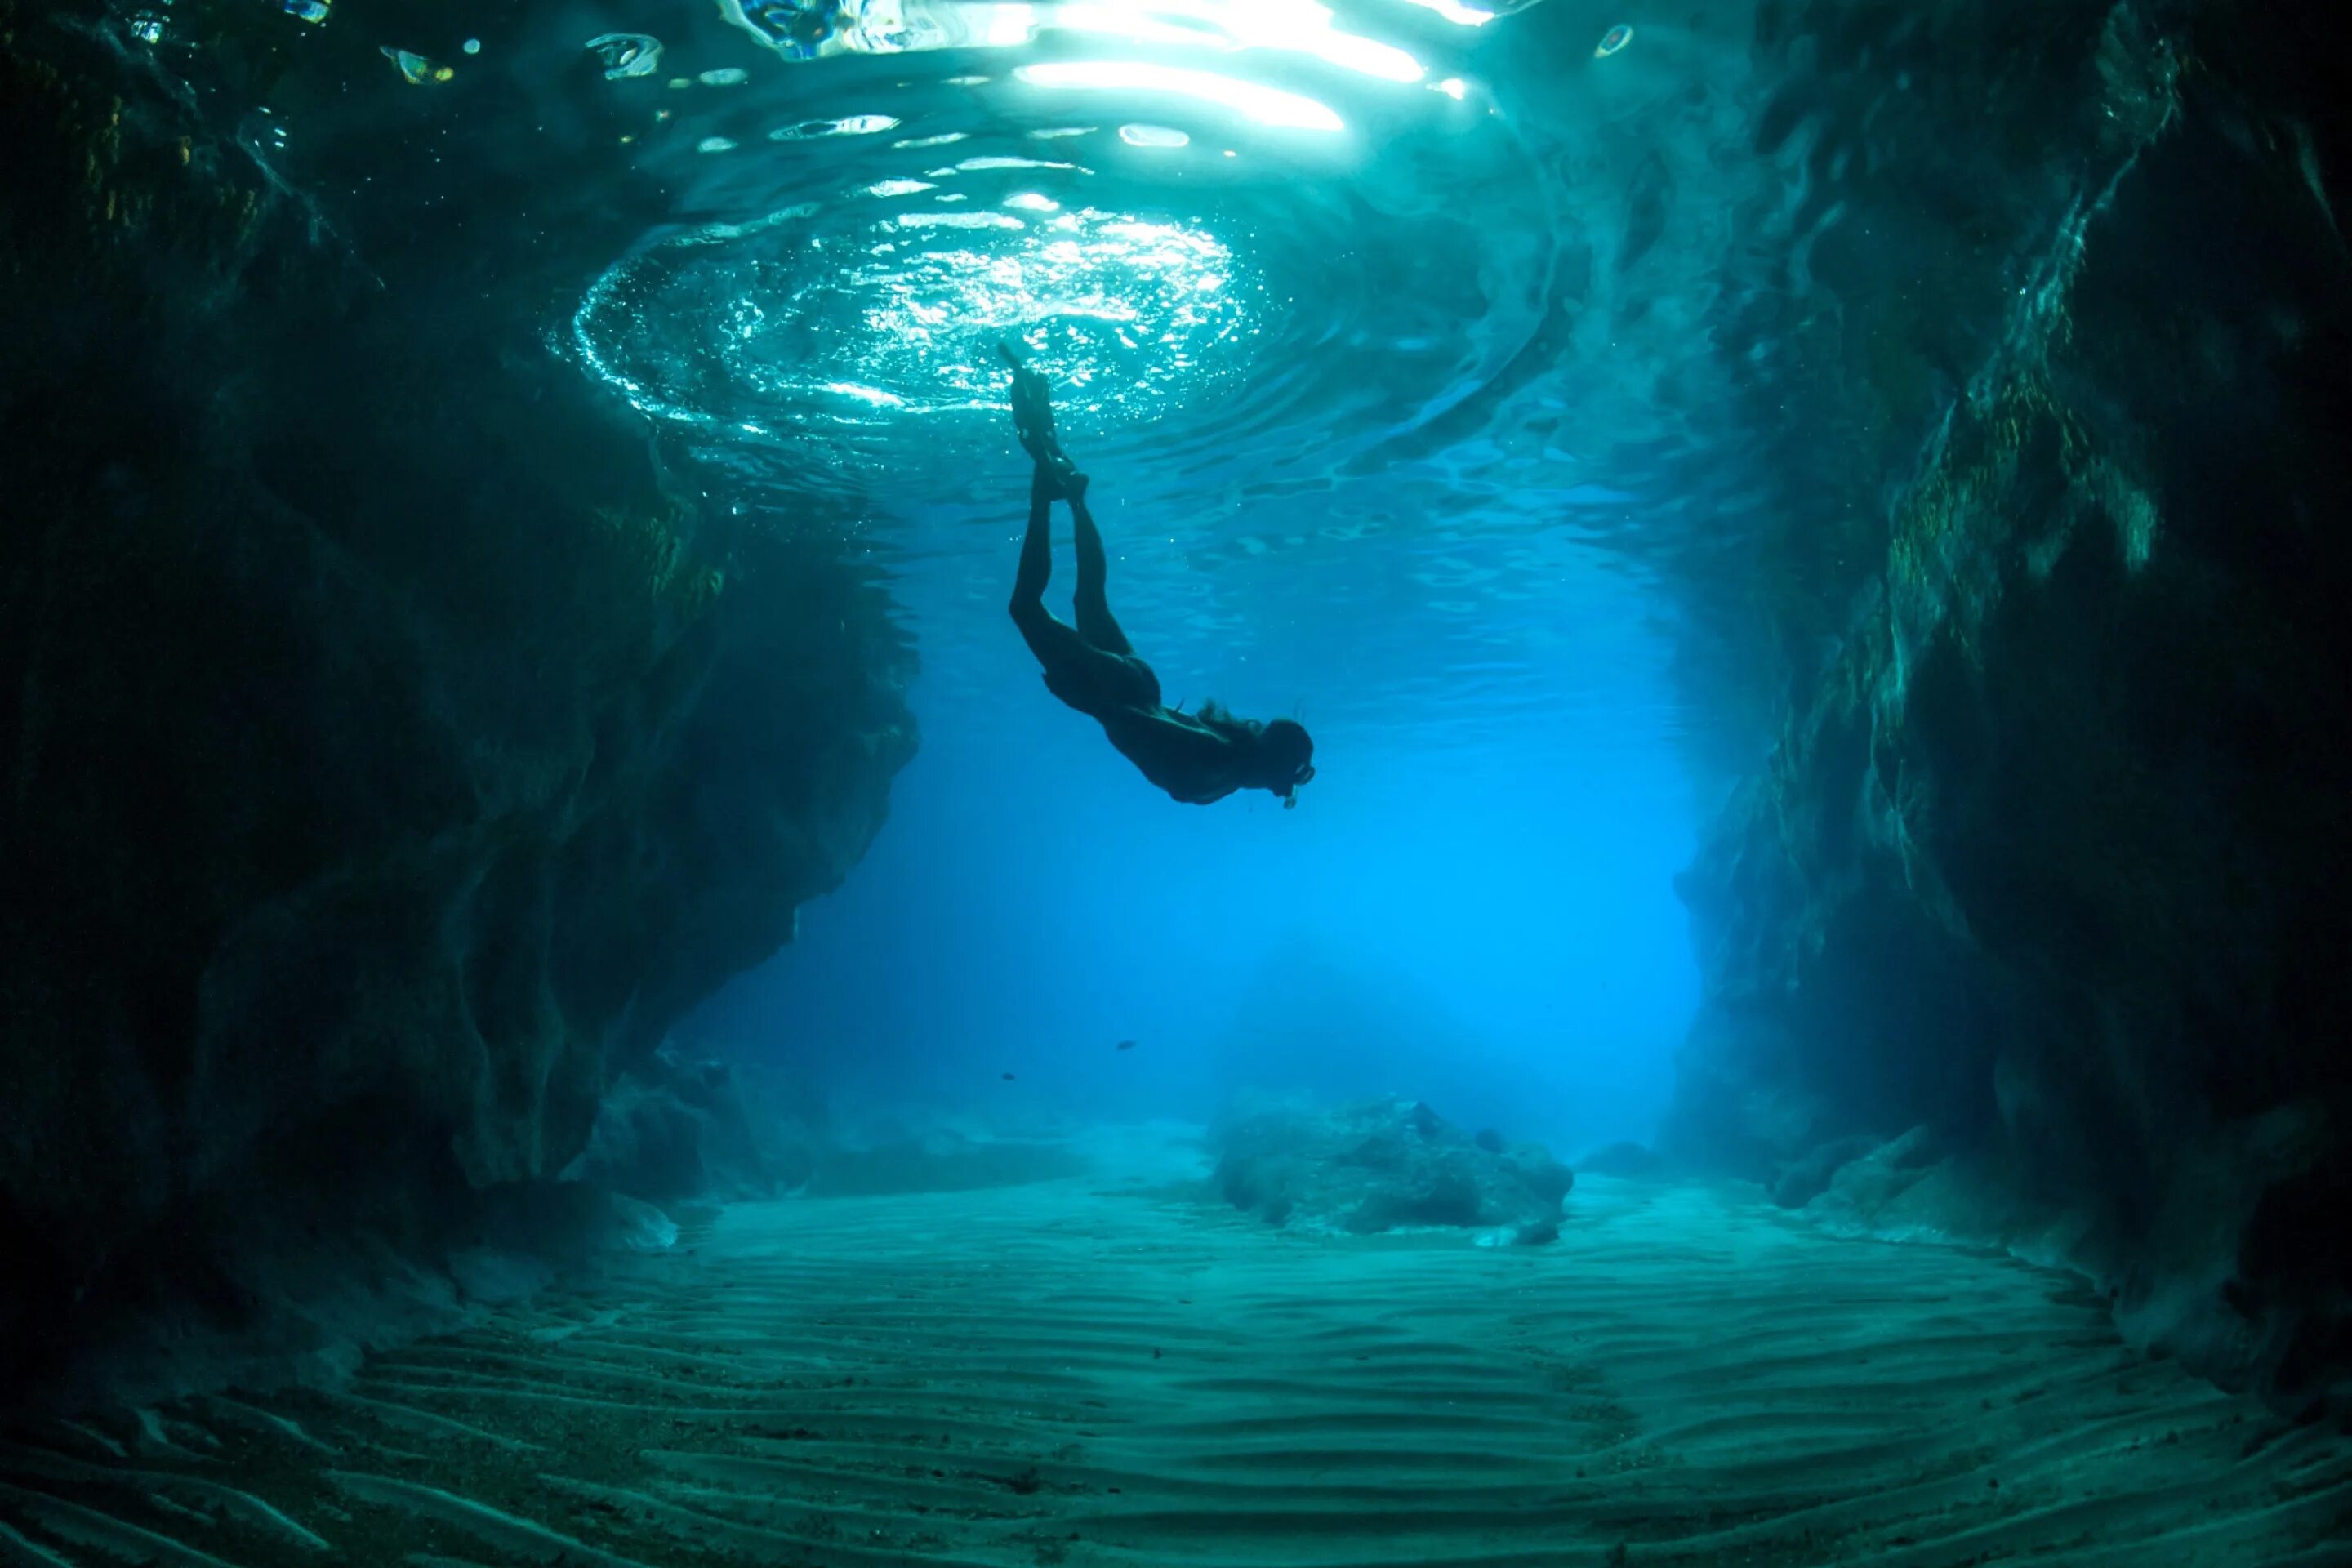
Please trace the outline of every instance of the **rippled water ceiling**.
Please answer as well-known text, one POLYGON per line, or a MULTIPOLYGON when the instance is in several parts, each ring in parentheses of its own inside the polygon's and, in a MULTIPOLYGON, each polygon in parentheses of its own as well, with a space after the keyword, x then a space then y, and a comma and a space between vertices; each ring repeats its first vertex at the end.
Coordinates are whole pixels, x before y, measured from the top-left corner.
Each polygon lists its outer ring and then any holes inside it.
POLYGON ((674 218, 613 259, 575 303, 567 337, 580 364, 646 412, 683 431, 754 514, 799 527, 814 513, 856 530, 895 563, 932 654, 997 633, 994 588, 970 612, 937 602, 997 573, 1022 478, 1005 432, 1001 341, 1015 343, 1055 384, 1060 429, 1124 513, 1125 600, 1175 659, 1290 664, 1268 641, 1298 623, 1292 575, 1311 571, 1333 618, 1314 635, 1430 699, 1402 710, 1363 693, 1326 699, 1326 721, 1498 724, 1511 703, 1610 702, 1629 735, 1674 723, 1622 670, 1654 663, 1638 602, 1604 592, 1579 542, 1604 527, 1663 539, 1661 456, 1696 447, 1700 401, 1723 395, 1692 325, 1716 291, 1725 211, 1741 193, 1698 194, 1734 166, 1703 152, 1738 122, 1737 17, 1633 27, 1612 0, 1482 6, 1381 0, 1138 0, 1138 4, 706 4, 631 12, 650 32, 577 39, 604 68, 597 89, 623 163, 660 183, 674 218), (1651 206, 1663 150, 1685 184, 1676 247, 1657 248, 1651 206), (1572 634, 1534 605, 1580 600, 1572 634), (1564 637, 1606 645, 1570 656, 1564 637))
MULTIPOLYGON (((889 54, 957 47, 1003 47, 1029 43, 1049 29, 1094 35, 1144 44, 1233 49, 1265 48, 1312 54, 1335 65, 1404 81, 1419 79, 1420 64, 1400 48, 1337 27, 1329 8, 1308 0, 1109 0, 1101 3, 1024 5, 946 0, 872 0, 843 5, 778 4, 742 5, 735 0, 720 0, 720 13, 763 45, 792 59, 806 59, 844 53, 889 54)), ((1490 19, 1494 13, 1433 0, 1412 0, 1454 21, 1471 25, 1490 19)))
MULTIPOLYGON (((691 118, 711 201, 742 215, 670 236, 618 262, 581 305, 572 334, 586 363, 649 414, 752 437, 813 424, 852 438, 879 420, 979 410, 1000 401, 993 339, 1020 339, 1066 387, 1079 428, 1129 436, 1233 386, 1251 359, 1244 350, 1292 305, 1296 284, 1236 258, 1233 223, 1260 224, 1263 211, 1219 203, 1203 179, 1341 178, 1374 155, 1364 121, 1384 136, 1466 100, 1471 84, 1425 62, 1427 23, 1405 30, 1414 48, 1381 34, 1419 13, 1384 3, 1338 13, 1310 0, 1172 0, 1057 5, 887 3, 750 6, 721 0, 724 19, 792 65, 795 104, 862 90, 893 113, 841 102, 842 112, 762 125, 775 93, 730 66, 670 79, 656 116, 691 118), (1015 61, 874 92, 863 80, 829 79, 838 57, 1018 50, 1015 61), (984 124, 998 147, 1009 124, 1046 156, 933 157, 984 124), (775 147, 798 142, 822 162, 777 163, 775 147), (1100 121, 1055 122, 1071 110, 1100 121), (898 132, 870 148, 846 142, 898 132)), ((663 42, 647 34, 591 38, 620 91, 652 91, 663 42)), ((1441 4, 1423 8, 1466 28, 1495 12, 1441 4)), ((1322 198, 1302 190, 1296 211, 1304 233, 1322 198)))

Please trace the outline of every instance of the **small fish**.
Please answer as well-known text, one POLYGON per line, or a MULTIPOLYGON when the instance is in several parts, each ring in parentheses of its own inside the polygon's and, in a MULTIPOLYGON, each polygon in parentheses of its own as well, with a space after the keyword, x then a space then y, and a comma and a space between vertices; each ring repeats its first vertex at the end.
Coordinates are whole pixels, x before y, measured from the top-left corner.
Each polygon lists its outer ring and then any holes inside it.
POLYGON ((1137 1042, 1132 1039, 1120 1039, 1116 1046, 1116 1050, 1123 1052, 1136 1048, 1137 1042))
POLYGON ((1001 1074, 1003 1080, 1009 1082, 1015 1080, 1016 1074, 1007 1071, 1001 1074))

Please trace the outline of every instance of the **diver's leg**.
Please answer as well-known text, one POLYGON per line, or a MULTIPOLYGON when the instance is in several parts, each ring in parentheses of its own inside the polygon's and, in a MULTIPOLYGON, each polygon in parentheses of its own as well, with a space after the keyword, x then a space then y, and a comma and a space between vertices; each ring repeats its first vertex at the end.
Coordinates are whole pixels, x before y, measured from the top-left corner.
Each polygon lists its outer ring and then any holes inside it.
POLYGON ((1083 486, 1070 497, 1076 540, 1077 581, 1073 603, 1077 630, 1089 643, 1108 652, 1122 656, 1132 655, 1133 648, 1108 609, 1107 602, 1107 558, 1099 531, 1086 502, 1083 486))
POLYGON ((1018 565, 1012 605, 1016 619, 1020 618, 1024 602, 1042 607, 1042 599, 1051 575, 1050 534, 1051 502, 1054 491, 1042 462, 1034 475, 1029 516, 1018 565))
POLYGON ((1029 648, 1045 669, 1068 668, 1086 662, 1094 652, 1077 631, 1052 616, 1045 607, 1043 596, 1050 579, 1050 512, 1055 486, 1042 463, 1034 479, 1029 518, 1009 609, 1029 648))
POLYGON ((1014 369, 1012 405, 1018 441, 1033 460, 1056 482, 1054 493, 1066 495, 1084 486, 1074 462, 1059 446, 1047 385, 1040 374, 1023 366, 1009 346, 1000 343, 1000 350, 1014 369))
POLYGON ((1017 438, 1024 450, 1039 465, 1050 464, 1058 448, 1048 395, 1043 379, 1032 371, 1017 370, 1012 400, 1017 438))

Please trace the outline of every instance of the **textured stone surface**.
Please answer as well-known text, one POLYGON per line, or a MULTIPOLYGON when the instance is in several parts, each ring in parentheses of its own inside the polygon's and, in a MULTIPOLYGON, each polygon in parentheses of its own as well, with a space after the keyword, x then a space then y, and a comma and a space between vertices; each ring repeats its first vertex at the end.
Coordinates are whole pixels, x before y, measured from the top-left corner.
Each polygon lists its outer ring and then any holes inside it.
POLYGON ((1217 1188, 1234 1205, 1277 1225, 1312 1232, 1370 1234, 1399 1229, 1453 1227, 1504 1232, 1523 1244, 1555 1240, 1573 1174, 1537 1143, 1511 1144, 1493 1133, 1467 1134, 1424 1104, 1408 1100, 1371 1100, 1328 1108, 1286 1105, 1250 1108, 1231 1118, 1218 1131, 1217 1188))
POLYGON ((557 244, 595 223, 626 230, 630 191, 604 186, 593 213, 539 213, 487 171, 462 198, 522 222, 388 226, 363 253, 248 153, 237 132, 70 5, 1 14, 0 444, 11 456, 0 579, 0 1335, 24 1360, 48 1363, 45 1336, 185 1299, 206 1322, 250 1316, 263 1293, 237 1259, 357 1227, 436 1258, 459 1243, 468 1192, 554 1176, 583 1147, 607 1082, 716 984, 789 940, 796 904, 835 885, 874 833, 914 738, 900 692, 909 662, 878 592, 820 543, 713 515, 667 478, 638 419, 593 397, 538 337, 594 246, 557 244))
POLYGON ((587 1145, 564 1175, 656 1203, 695 1198, 727 1199, 771 1197, 807 1181, 807 1156, 803 1151, 770 1148, 762 1131, 782 1131, 766 1117, 755 1122, 730 1062, 711 1058, 695 1058, 667 1047, 630 1067, 604 1097, 587 1145))
MULTIPOLYGON (((2352 1365, 2352 1188, 2347 874, 2352 871, 2352 709, 2344 585, 2352 580, 2352 475, 2342 437, 2352 425, 2352 269, 2338 221, 2350 159, 2315 38, 2214 5, 2167 44, 2119 6, 2096 55, 2113 123, 2046 255, 2019 289, 2005 328, 1895 503, 1874 595, 1822 679, 1796 703, 1769 767, 1733 800, 1684 884, 1706 975, 1707 1005, 1686 1048, 1671 1142, 1679 1152, 1822 1192, 1822 1148, 1917 1127, 2013 1193, 2066 1214, 2064 1252, 2111 1287, 2128 1327, 2293 1401, 2322 1399, 2352 1365)), ((1864 1209, 1895 1201, 1883 1160, 1864 1209)))

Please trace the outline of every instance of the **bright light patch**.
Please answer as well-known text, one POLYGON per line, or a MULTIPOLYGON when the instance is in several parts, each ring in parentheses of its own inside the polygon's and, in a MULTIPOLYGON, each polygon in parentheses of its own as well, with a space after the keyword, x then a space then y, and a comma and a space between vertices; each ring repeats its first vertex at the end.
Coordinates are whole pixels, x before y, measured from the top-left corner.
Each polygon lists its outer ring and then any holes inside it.
POLYGON ((1007 196, 1001 205, 1021 210, 1042 212, 1058 211, 1059 204, 1040 193, 1022 192, 1007 196))
POLYGON ((723 153, 734 150, 739 143, 724 136, 712 136, 701 140, 697 145, 698 152, 708 154, 723 153))
POLYGON ((935 188, 929 182, 911 179, 895 179, 877 183, 866 187, 866 194, 878 198, 890 198, 915 194, 935 188))
MULTIPOLYGON (((807 61, 845 53, 879 55, 955 48, 1007 49, 1029 46, 1046 31, 1076 32, 1157 50, 1207 48, 1233 51, 1262 48, 1309 56, 1339 68, 1397 82, 1419 82, 1426 75, 1423 66, 1403 48, 1335 27, 1333 8, 1318 0, 1053 0, 1036 5, 982 0, 718 0, 722 16, 786 58, 807 61)), ((1492 19, 1495 13, 1454 0, 1411 0, 1459 25, 1476 26, 1492 19)))
POLYGON ((1449 78, 1431 85, 1433 90, 1438 91, 1458 101, 1465 97, 1467 87, 1465 81, 1458 78, 1449 78))
POLYGON ((963 160, 955 166, 959 172, 977 172, 1015 169, 1039 169, 1073 170, 1076 166, 1067 163, 1032 159, 1010 155, 982 155, 963 160))
POLYGON ((1173 47, 1266 48, 1312 56, 1338 68, 1393 81, 1416 83, 1426 74, 1422 63, 1403 49, 1332 27, 1332 11, 1313 0, 1144 0, 1143 4, 1127 3, 1073 3, 1053 8, 1047 20, 1054 27, 1112 37, 1134 43, 1173 47))
POLYGON ((914 138, 899 140, 892 144, 894 149, 903 150, 920 149, 950 144, 966 140, 968 133, 958 132, 920 138, 914 138))
POLYGON ((892 117, 881 115, 861 115, 833 121, 813 121, 772 131, 768 134, 770 141, 783 142, 808 140, 832 136, 874 134, 897 128, 900 121, 892 117))
POLYGON ((979 35, 973 41, 983 47, 1013 47, 1027 43, 1034 34, 1036 22, 1034 6, 1027 4, 999 4, 973 6, 973 10, 981 15, 979 35))
POLYGON ((1027 226, 1018 219, 997 213, 946 213, 915 212, 901 215, 891 220, 894 226, 902 228, 946 227, 970 229, 1023 230, 1027 226))
POLYGON ((1020 67, 1015 75, 1034 86, 1107 90, 1165 93, 1227 108, 1257 123, 1274 127, 1331 132, 1345 129, 1338 113, 1318 100, 1211 72, 1135 61, 1055 61, 1020 67))
POLYGON ((1412 4, 1433 12, 1444 19, 1461 26, 1479 26, 1495 19, 1496 13, 1460 4, 1455 0, 1408 0, 1412 4))
POLYGON ((1160 5, 1074 3, 1055 6, 1051 24, 1060 29, 1115 37, 1130 42, 1180 47, 1223 44, 1215 22, 1203 18, 1207 26, 1188 26, 1162 19, 1153 13, 1180 7, 1160 5))
POLYGON ((1143 148, 1168 149, 1181 148, 1189 144, 1191 138, 1185 132, 1175 128, 1142 123, 1130 123, 1120 127, 1118 134, 1121 140, 1129 145, 1143 148))
POLYGON ((848 382, 834 382, 822 384, 820 390, 839 395, 850 397, 877 407, 903 407, 907 405, 906 398, 881 389, 848 382))
POLYGON ((1400 48, 1348 34, 1334 32, 1310 44, 1293 45, 1339 68, 1383 79, 1402 83, 1419 82, 1425 75, 1425 68, 1414 58, 1400 48))

